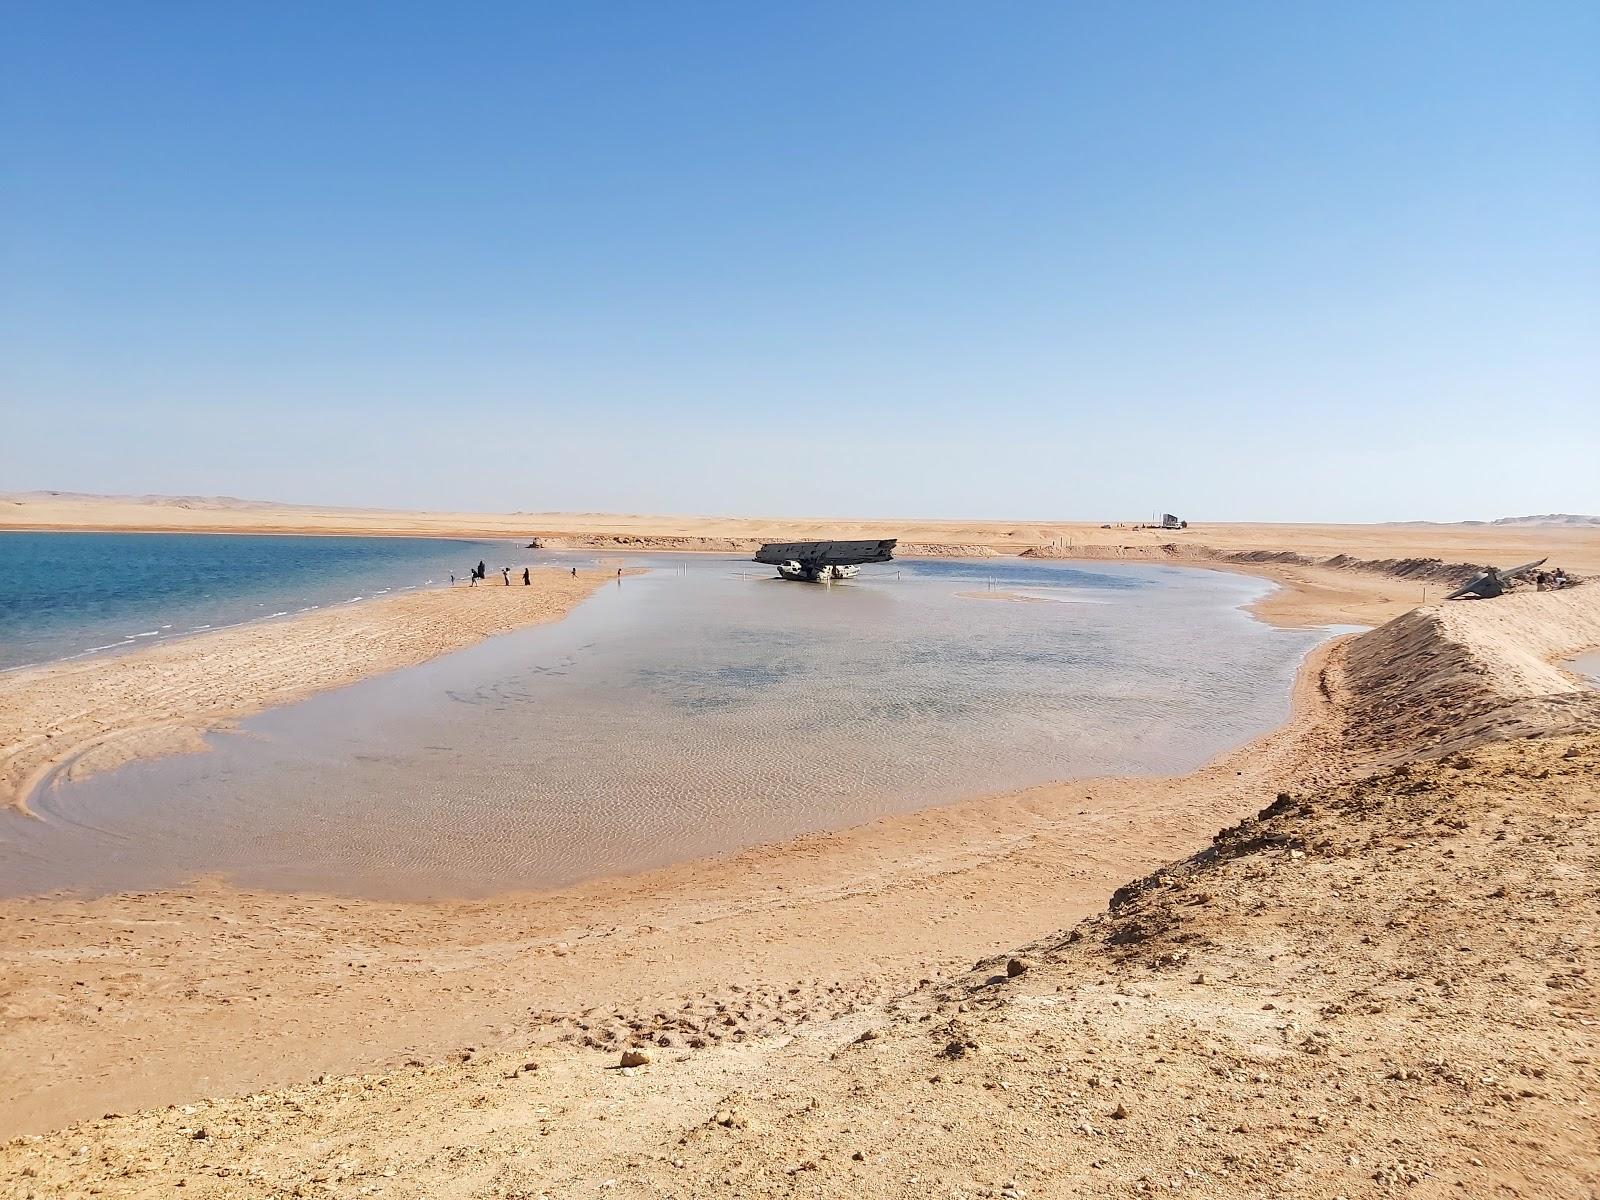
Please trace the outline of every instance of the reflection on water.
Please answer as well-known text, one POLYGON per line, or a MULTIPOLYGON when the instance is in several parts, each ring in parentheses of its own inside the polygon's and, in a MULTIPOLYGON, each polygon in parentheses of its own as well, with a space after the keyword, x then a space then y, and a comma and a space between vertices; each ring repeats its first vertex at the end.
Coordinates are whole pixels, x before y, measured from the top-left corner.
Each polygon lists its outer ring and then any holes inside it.
POLYGON ((1600 650, 1579 657, 1571 661, 1568 665, 1570 670, 1587 679, 1600 688, 1600 650))
POLYGON ((644 560, 659 569, 608 587, 560 623, 499 637, 466 651, 264 714, 213 740, 215 753, 132 765, 37 797, 43 820, 0 819, 0 878, 8 891, 151 887, 218 870, 244 884, 411 898, 550 886, 697 857, 958 798, 1074 776, 1187 770, 1283 718, 1295 665, 1318 634, 1268 629, 1239 609, 1267 585, 1234 575, 1154 566, 952 562, 893 564, 831 588, 780 582, 741 560, 644 560), (983 602, 991 591, 1093 603, 983 602))

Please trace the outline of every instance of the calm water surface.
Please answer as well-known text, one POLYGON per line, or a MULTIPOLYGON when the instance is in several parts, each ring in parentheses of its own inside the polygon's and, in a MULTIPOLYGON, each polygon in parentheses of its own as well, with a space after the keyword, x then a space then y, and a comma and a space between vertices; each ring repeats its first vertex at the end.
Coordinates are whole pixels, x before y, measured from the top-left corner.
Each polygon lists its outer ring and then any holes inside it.
POLYGON ((1596 686, 1600 688, 1600 650, 1578 657, 1569 664, 1570 669, 1593 682, 1596 686))
POLYGON ((516 544, 436 539, 247 535, 0 532, 0 670, 65 658, 130 649, 171 637, 255 620, 279 618, 311 609, 447 581, 450 571, 462 577, 479 559, 496 559, 495 566, 517 560, 516 544))
POLYGON ((694 858, 966 796, 1075 776, 1188 770, 1283 719, 1296 664, 1320 633, 1269 629, 1240 609, 1269 585, 1224 573, 1140 565, 973 562, 894 563, 832 588, 780 582, 752 563, 695 556, 627 559, 654 570, 606 587, 562 622, 498 637, 463 652, 266 713, 213 740, 214 753, 139 763, 34 797, 41 821, 0 814, 0 890, 149 888, 216 871, 247 885, 397 897, 465 895, 557 885, 694 858))

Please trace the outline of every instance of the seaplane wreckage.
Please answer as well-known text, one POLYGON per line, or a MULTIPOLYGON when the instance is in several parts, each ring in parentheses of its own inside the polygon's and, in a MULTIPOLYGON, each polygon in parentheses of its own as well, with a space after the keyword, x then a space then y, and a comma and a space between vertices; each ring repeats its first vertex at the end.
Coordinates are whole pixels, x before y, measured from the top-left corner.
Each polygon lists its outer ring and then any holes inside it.
POLYGON ((858 573, 860 565, 892 561, 897 539, 765 543, 752 561, 775 566, 782 579, 815 583, 850 578, 858 573))
POLYGON ((1547 559, 1541 559, 1505 570, 1488 567, 1455 591, 1446 596, 1445 600, 1470 599, 1488 599, 1497 597, 1543 565, 1547 559))

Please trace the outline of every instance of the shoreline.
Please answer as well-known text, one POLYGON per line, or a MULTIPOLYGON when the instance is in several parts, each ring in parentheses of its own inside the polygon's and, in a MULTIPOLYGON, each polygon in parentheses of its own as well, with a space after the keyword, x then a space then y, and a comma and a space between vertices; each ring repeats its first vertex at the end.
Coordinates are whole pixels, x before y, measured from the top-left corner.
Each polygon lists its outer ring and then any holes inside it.
POLYGON ((277 618, 262 618, 100 656, 79 656, 0 672, 0 805, 29 813, 28 798, 56 777, 76 778, 136 759, 205 750, 203 735, 256 713, 462 649, 493 635, 560 618, 615 576, 583 569, 576 578, 547 566, 535 566, 532 587, 425 588, 277 618))
MULTIPOLYGON (((510 588, 513 613, 490 609, 479 599, 468 614, 434 613, 442 594, 501 594, 506 590, 429 588, 281 617, 266 617, 99 654, 88 653, 0 670, 0 805, 31 815, 28 799, 55 778, 76 779, 138 759, 205 751, 203 735, 256 713, 458 650, 499 633, 560 618, 612 576, 607 572, 579 568, 582 595, 569 595, 565 565, 533 563, 535 588, 510 588), (96 693, 111 692, 120 699, 71 713, 86 674, 108 673, 111 682, 95 681, 96 693), (230 670, 238 672, 225 683, 218 677, 230 670), (556 600, 544 602, 553 582, 556 600), (285 672, 286 659, 300 667, 285 672), (385 626, 374 632, 362 623, 385 626)), ((1365 590, 1347 577, 1313 585, 1282 567, 1182 561, 1164 565, 1252 575, 1274 581, 1275 589, 1242 607, 1261 622, 1285 629, 1379 623, 1396 603, 1377 584, 1365 590)), ((615 553, 713 553, 717 551, 616 549, 615 553)))

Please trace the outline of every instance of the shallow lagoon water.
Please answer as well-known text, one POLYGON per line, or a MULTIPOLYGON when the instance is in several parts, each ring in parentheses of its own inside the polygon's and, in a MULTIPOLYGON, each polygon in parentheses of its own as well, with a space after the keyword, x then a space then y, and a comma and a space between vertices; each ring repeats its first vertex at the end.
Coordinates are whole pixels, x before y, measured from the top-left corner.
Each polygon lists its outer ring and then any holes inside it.
POLYGON ((1600 650, 1580 656, 1567 664, 1573 672, 1587 679, 1596 686, 1600 688, 1600 650))
POLYGON ((970 796, 1072 777, 1185 771, 1283 720, 1296 665, 1321 633, 1270 629, 1241 609, 1271 585, 1227 573, 1144 565, 970 561, 894 563, 832 588, 780 582, 752 563, 711 557, 628 557, 651 571, 607 586, 561 622, 504 635, 452 655, 266 713, 212 739, 213 753, 138 763, 34 797, 41 820, 0 817, 0 885, 5 891, 149 889, 216 872, 244 885, 411 899, 551 887, 737 849, 970 796))

